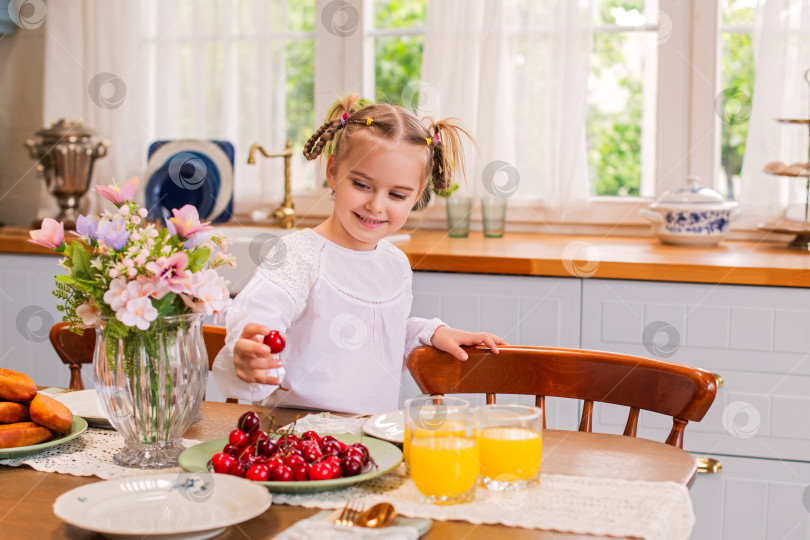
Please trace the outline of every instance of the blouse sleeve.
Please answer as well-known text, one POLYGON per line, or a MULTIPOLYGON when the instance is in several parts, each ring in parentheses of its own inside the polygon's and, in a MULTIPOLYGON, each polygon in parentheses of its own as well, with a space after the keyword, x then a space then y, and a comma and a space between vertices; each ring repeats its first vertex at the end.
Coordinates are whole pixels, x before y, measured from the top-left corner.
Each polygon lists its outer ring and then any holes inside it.
POLYGON ((278 386, 244 382, 235 374, 234 357, 234 347, 246 325, 252 321, 284 333, 303 310, 317 272, 317 256, 307 238, 290 238, 290 241, 278 242, 267 256, 245 288, 236 296, 226 315, 226 336, 225 345, 218 355, 213 365, 213 373, 216 384, 221 393, 227 397, 257 402, 264 401, 278 386))
POLYGON ((420 346, 432 346, 431 337, 439 326, 447 326, 444 322, 437 318, 429 319, 425 319, 417 317, 410 317, 407 321, 405 351, 405 359, 416 348, 420 346))

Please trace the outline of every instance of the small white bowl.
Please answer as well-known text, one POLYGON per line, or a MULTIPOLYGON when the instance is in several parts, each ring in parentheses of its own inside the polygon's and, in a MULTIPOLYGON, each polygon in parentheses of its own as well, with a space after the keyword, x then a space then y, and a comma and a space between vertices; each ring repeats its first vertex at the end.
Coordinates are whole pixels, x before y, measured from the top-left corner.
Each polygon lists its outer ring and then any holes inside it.
POLYGON ((652 222, 653 233, 665 244, 700 246, 713 246, 720 242, 728 233, 731 222, 741 214, 735 201, 726 201, 719 193, 707 188, 701 188, 696 177, 688 177, 686 186, 674 192, 665 192, 662 197, 646 209, 641 209, 640 214, 652 222))

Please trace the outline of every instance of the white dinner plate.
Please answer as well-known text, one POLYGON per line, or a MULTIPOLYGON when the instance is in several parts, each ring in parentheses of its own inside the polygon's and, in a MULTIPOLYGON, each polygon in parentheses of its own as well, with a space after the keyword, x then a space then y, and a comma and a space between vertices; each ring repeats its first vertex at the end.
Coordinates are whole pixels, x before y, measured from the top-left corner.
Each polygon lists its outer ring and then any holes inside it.
POLYGON ((62 403, 69 408, 74 415, 80 416, 86 420, 90 426, 108 428, 112 427, 104 412, 95 390, 80 390, 49 395, 54 399, 62 403))
POLYGON ((404 441, 404 412, 400 410, 384 413, 375 414, 365 421, 362 427, 364 433, 373 437, 392 442, 402 444, 404 441))
POLYGON ((192 473, 180 473, 140 475, 88 484, 69 491, 58 497, 53 506, 55 515, 71 525, 102 534, 110 538, 126 540, 147 537, 165 540, 184 540, 210 538, 219 534, 229 526, 246 521, 263 513, 271 505, 271 495, 265 487, 235 476, 198 472, 192 473))

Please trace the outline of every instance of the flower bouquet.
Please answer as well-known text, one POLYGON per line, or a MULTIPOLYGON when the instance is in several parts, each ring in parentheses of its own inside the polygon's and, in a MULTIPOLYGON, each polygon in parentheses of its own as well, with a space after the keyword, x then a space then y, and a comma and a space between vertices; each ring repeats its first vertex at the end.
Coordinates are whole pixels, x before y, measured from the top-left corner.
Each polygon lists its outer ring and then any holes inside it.
POLYGON ((213 233, 209 223, 201 223, 196 208, 190 205, 174 210, 164 229, 145 221, 148 211, 132 201, 139 179, 132 178, 122 186, 97 186, 96 191, 116 205, 117 212, 106 211, 99 216, 78 216, 74 241, 66 243, 63 224, 49 218, 44 220, 41 229, 30 232, 31 242, 48 247, 64 255, 60 264, 69 271, 67 275, 57 275, 55 294, 65 321, 71 322, 71 330, 81 334, 88 325, 95 325, 96 341, 94 360, 97 393, 111 423, 124 437, 126 446, 113 460, 120 465, 148 468, 172 466, 182 448, 179 444, 180 437, 193 421, 205 391, 208 371, 208 361, 202 335, 202 319, 206 314, 221 319, 231 302, 226 281, 214 269, 223 264, 235 266, 234 258, 228 254, 225 239, 213 233))

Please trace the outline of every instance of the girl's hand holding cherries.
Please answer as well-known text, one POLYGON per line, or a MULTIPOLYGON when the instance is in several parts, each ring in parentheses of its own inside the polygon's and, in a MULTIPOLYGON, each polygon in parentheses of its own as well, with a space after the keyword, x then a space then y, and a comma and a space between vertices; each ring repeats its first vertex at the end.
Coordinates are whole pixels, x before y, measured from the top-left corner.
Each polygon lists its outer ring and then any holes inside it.
POLYGON ((236 375, 242 380, 249 383, 258 383, 272 385, 280 385, 279 377, 269 376, 269 370, 283 367, 283 361, 275 355, 282 351, 286 344, 285 336, 276 330, 272 330, 263 325, 256 323, 248 323, 243 330, 241 335, 234 347, 234 363, 236 375))
POLYGON ((256 412, 247 412, 240 417, 237 428, 231 432, 223 451, 213 456, 209 467, 216 473, 229 474, 257 481, 292 481, 327 480, 358 475, 376 465, 370 457, 367 447, 359 442, 349 446, 330 435, 321 436, 314 431, 308 431, 299 436, 287 431, 275 439, 260 429, 260 420, 256 412))

